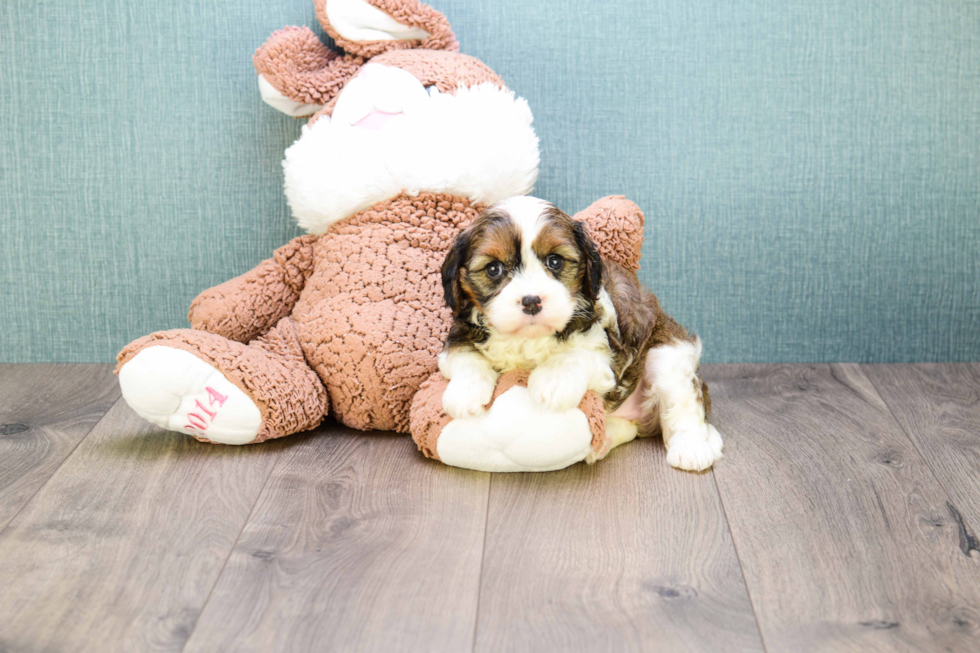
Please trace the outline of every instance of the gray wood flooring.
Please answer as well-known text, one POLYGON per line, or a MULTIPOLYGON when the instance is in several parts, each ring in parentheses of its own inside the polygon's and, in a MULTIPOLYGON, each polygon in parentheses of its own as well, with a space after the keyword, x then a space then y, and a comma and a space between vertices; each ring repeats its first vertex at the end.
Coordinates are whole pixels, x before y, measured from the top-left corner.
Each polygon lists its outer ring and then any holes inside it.
POLYGON ((669 469, 661 442, 641 439, 614 451, 606 461, 547 474, 493 475, 454 469, 423 459, 406 436, 355 432, 329 422, 315 432, 253 447, 215 447, 150 427, 122 403, 110 365, 0 365, 0 651, 190 651, 923 651, 980 651, 980 364, 842 365, 705 365, 715 406, 713 421, 726 438, 726 457, 710 473, 690 474, 669 469))

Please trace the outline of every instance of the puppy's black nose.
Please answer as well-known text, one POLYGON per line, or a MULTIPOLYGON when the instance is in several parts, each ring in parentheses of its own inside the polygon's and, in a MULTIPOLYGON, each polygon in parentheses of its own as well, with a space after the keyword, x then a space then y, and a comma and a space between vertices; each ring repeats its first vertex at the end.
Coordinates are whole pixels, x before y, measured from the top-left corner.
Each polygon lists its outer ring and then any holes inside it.
POLYGON ((522 298, 521 303, 523 307, 523 312, 530 315, 534 315, 541 311, 541 300, 539 296, 526 296, 522 298))

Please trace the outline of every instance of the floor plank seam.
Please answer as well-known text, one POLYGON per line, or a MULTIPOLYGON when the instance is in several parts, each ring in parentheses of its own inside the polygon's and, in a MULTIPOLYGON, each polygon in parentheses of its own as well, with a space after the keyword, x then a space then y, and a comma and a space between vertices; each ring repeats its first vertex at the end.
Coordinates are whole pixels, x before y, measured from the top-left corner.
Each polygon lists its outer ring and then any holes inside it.
POLYGON ((279 450, 276 462, 270 468, 270 470, 251 508, 223 563, 214 583, 210 589, 206 598, 195 620, 181 649, 182 653, 190 642, 204 612, 212 597, 214 590, 220 582, 228 562, 236 549, 241 537, 250 521, 260 501, 269 482, 281 461, 283 456, 283 451, 279 450))
MULTIPOLYGON (((946 485, 941 475, 937 474, 929 457, 923 454, 916 442, 902 421, 896 413, 891 404, 875 382, 874 375, 864 373, 873 388, 889 411, 889 415, 913 449, 918 455, 931 475, 945 495, 947 508, 957 527, 960 541, 957 545, 962 551, 962 543, 964 534, 968 534, 968 530, 959 510, 953 503, 954 496, 946 485), (960 515, 957 521, 956 515, 960 515)), ((963 552, 970 558, 969 549, 963 552)), ((863 374, 865 365, 860 365, 863 374)))
POLYGON ((9 527, 16 519, 34 500, 38 495, 58 473, 58 472, 74 454, 78 448, 89 436, 106 418, 113 409, 123 398, 119 397, 78 441, 63 459, 55 470, 44 481, 30 497, 11 517, 7 522, 0 527, 0 539, 2 539, 6 531, 9 527))
POLYGON ((731 539, 734 552, 739 565, 739 570, 750 605, 762 648, 764 653, 768 653, 766 642, 762 631, 756 604, 748 584, 742 559, 731 526, 721 489, 718 483, 716 470, 712 469, 710 472, 722 510, 725 521, 725 525, 729 533, 731 539))
MULTIPOLYGON (((881 389, 875 381, 874 375, 870 374, 864 374, 888 410, 889 417, 895 422, 912 447, 921 458, 928 463, 928 459, 919 448, 915 440, 908 431, 886 397, 887 393, 883 394, 881 389)), ((949 494, 947 489, 940 479, 936 478, 937 481, 948 496, 949 494)), ((931 465, 927 464, 931 474, 935 477, 931 465)), ((860 365, 863 373, 865 365, 860 365)))
POLYGON ((488 481, 487 492, 487 500, 486 504, 484 533, 480 565, 479 576, 476 599, 476 605, 474 623, 474 630, 471 651, 475 653, 479 622, 480 618, 480 599, 482 591, 482 585, 484 569, 489 521, 490 503, 491 499, 492 485, 494 474, 491 473, 488 481))

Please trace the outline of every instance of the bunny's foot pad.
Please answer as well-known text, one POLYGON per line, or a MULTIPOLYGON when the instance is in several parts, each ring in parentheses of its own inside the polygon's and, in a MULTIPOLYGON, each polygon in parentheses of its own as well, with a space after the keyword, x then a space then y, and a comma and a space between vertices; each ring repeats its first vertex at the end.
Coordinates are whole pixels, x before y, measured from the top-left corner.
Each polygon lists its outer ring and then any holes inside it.
POLYGON ((164 346, 152 346, 141 351, 123 365, 118 374, 123 396, 132 409, 141 417, 162 428, 190 435, 200 440, 224 444, 241 445, 254 441, 260 430, 262 419, 259 408, 241 389, 229 381, 215 368, 188 351, 164 346))

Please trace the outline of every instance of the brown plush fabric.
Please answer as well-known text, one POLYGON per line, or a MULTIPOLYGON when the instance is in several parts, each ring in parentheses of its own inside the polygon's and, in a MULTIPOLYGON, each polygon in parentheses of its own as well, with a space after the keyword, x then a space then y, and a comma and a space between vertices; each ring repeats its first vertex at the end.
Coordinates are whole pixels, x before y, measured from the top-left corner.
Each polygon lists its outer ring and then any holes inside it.
POLYGON ((425 86, 436 86, 441 92, 454 94, 460 86, 469 87, 484 83, 491 83, 502 89, 506 87, 503 79, 481 61, 471 56, 445 51, 417 50, 399 50, 389 52, 374 58, 370 62, 402 69, 416 77, 425 86))
POLYGON ((441 350, 451 321, 443 296, 439 271, 446 252, 458 233, 476 217, 481 207, 456 196, 421 193, 416 197, 400 196, 335 224, 314 246, 314 269, 292 313, 308 361, 327 386, 332 409, 339 420, 355 428, 408 432, 410 402, 423 381, 436 370, 436 357, 441 350))
POLYGON ((442 396, 449 382, 437 371, 425 381, 414 396, 410 412, 410 433, 419 450, 428 458, 440 460, 437 450, 437 444, 439 436, 446 425, 453 419, 442 410, 442 396))
MULTIPOLYGON (((117 357, 117 371, 139 352, 152 346, 165 346, 190 352, 214 367, 255 402, 263 418, 259 433, 253 442, 260 442, 316 427, 327 413, 327 398, 325 388, 315 373, 306 363, 294 326, 289 318, 284 318, 269 332, 246 345, 225 338, 219 335, 191 329, 179 329, 154 333, 130 343, 117 357)), ((195 436, 200 440, 208 442, 205 438, 195 436)))
MULTIPOLYGON (((437 445, 439 436, 443 430, 453 419, 442 410, 442 396, 449 383, 438 371, 421 385, 412 402, 411 415, 411 434, 418 448, 426 457, 438 460, 437 445)), ((592 433, 592 449, 598 453, 609 444, 605 431, 605 412, 601 398, 590 390, 583 398, 578 407, 588 419, 592 433)), ((529 372, 525 370, 517 370, 506 373, 500 377, 488 407, 502 394, 516 385, 527 387, 529 372)))
POLYGON ((445 16, 431 7, 416 0, 364 0, 369 4, 386 13, 399 23, 406 26, 421 28, 430 34, 425 40, 396 40, 350 41, 340 36, 331 24, 327 16, 326 5, 327 0, 314 0, 317 18, 324 29, 340 48, 350 53, 368 58, 376 56, 391 50, 420 48, 434 50, 459 51, 459 45, 445 16))
POLYGON ((587 223, 589 233, 601 256, 605 259, 611 260, 634 272, 639 271, 641 253, 644 236, 644 214, 637 205, 621 196, 607 196, 595 202, 585 209, 576 214, 573 219, 587 223))
POLYGON ((606 433, 605 422, 606 413, 604 407, 604 403, 601 397, 594 392, 588 391, 580 403, 579 408, 588 418, 593 437, 592 438, 592 450, 598 454, 600 458, 605 455, 608 451, 609 440, 606 433))
POLYGON ((192 328, 207 331, 238 342, 248 342, 267 331, 291 312, 313 268, 313 246, 318 236, 306 235, 297 238, 276 250, 272 258, 265 261, 247 273, 202 292, 191 304, 188 316, 192 328))
POLYGON ((308 27, 289 26, 273 33, 263 45, 258 48, 253 58, 253 64, 257 72, 265 77, 267 81, 289 99, 300 104, 323 105, 334 100, 346 83, 355 76, 366 60, 362 57, 348 54, 342 55, 326 47, 308 27))

